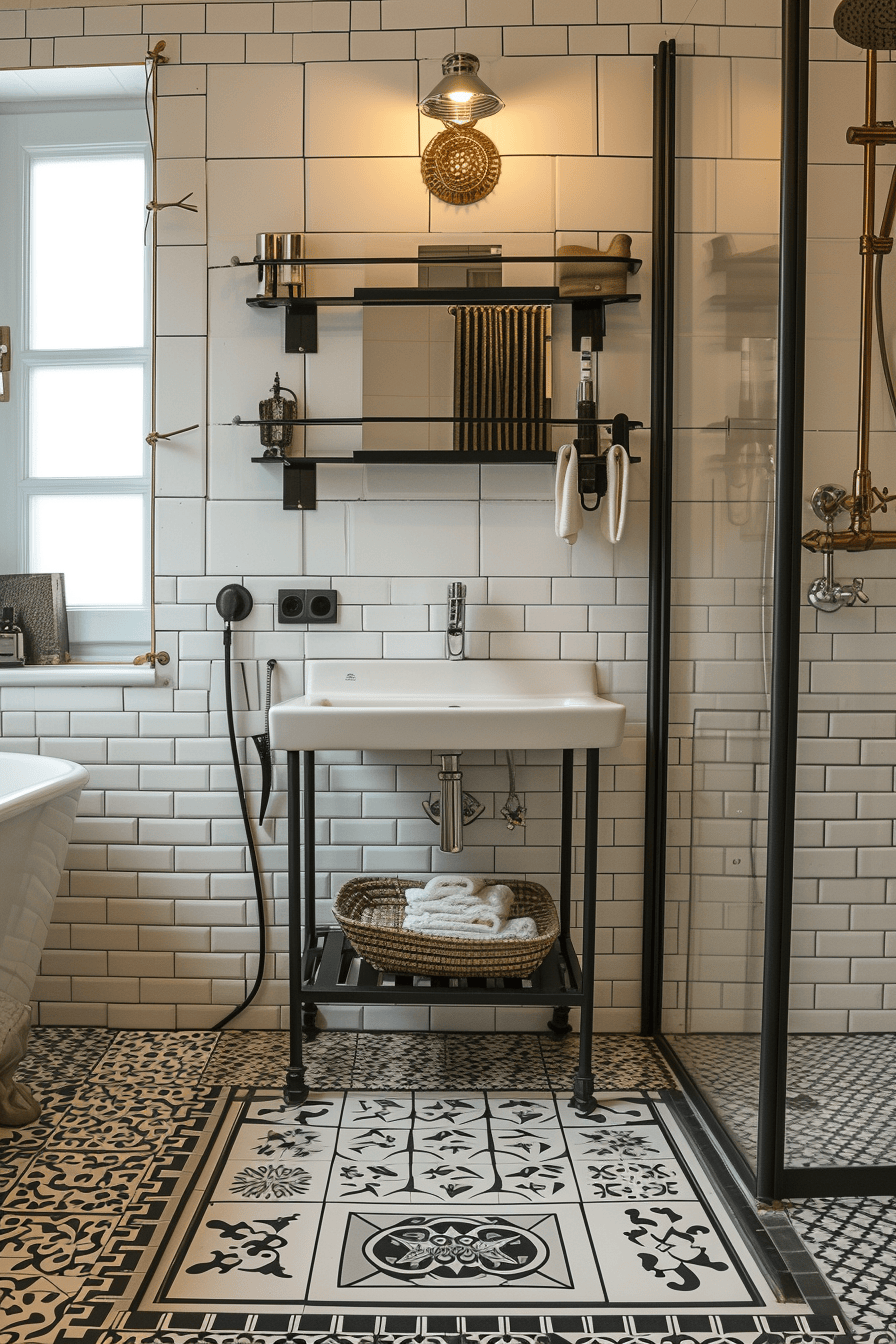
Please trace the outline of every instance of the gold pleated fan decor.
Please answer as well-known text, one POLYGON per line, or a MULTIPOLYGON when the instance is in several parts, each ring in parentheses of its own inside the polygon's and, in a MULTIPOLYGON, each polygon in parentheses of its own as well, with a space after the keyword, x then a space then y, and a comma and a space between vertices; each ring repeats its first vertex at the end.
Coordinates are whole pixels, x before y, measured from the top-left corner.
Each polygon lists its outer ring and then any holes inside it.
POLYGON ((454 415, 463 418, 454 426, 454 447, 456 451, 545 451, 550 445, 549 425, 532 421, 549 419, 551 412, 550 306, 463 305, 450 309, 455 318, 454 415), (511 421, 508 423, 481 423, 487 419, 511 421))
POLYGON ((490 139, 472 126, 460 126, 446 125, 446 129, 434 137, 425 148, 421 160, 421 170, 424 181, 429 191, 443 201, 457 205, 470 204, 487 196, 494 188, 500 175, 501 161, 498 151, 490 139))

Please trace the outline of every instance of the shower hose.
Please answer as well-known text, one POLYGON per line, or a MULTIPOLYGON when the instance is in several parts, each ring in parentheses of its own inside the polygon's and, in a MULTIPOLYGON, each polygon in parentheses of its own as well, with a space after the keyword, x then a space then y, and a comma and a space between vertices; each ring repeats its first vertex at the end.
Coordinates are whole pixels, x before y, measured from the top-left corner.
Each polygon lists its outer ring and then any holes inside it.
POLYGON ((211 1028, 219 1031, 246 1009, 256 996, 263 980, 267 948, 267 935, 262 884, 255 839, 252 831, 240 766, 234 722, 231 676, 231 645, 232 641, 231 620, 227 616, 224 631, 224 671, 226 714, 233 766, 254 882, 259 934, 258 945, 258 966, 254 984, 242 1002, 211 1028))

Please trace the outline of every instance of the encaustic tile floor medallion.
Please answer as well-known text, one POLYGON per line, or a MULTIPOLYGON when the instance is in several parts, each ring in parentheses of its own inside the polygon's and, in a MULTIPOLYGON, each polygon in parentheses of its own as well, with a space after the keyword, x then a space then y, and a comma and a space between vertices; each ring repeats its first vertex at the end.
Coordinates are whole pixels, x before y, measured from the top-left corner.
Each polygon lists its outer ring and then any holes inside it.
MULTIPOLYGON (((372 1088, 356 1057, 367 1045, 331 1035, 332 1059, 317 1041, 316 1089, 303 1106, 287 1107, 262 1073, 280 1065, 280 1032, 267 1043, 278 1059, 256 1059, 254 1086, 237 1037, 208 1040, 210 1033, 138 1033, 71 1036, 83 1081, 65 1068, 65 1032, 37 1036, 29 1075, 45 1107, 37 1124, 5 1135, 0 1164, 0 1344, 662 1344, 835 1344, 849 1335, 837 1312, 779 1299, 763 1271, 763 1251, 742 1234, 691 1146, 661 1064, 648 1050, 621 1043, 621 1075, 641 1083, 601 1093, 592 1115, 578 1115, 550 1073, 565 1070, 565 1050, 547 1067, 538 1038, 440 1038, 435 1047, 452 1084, 372 1088), (483 1077, 490 1056, 503 1079, 508 1043, 525 1078, 524 1087, 457 1085, 463 1060, 467 1079, 483 1077), (241 1074, 224 1085, 225 1056, 241 1074), (137 1083, 124 1080, 129 1053, 137 1083)), ((400 1075, 402 1042, 379 1039, 377 1066, 400 1075)))

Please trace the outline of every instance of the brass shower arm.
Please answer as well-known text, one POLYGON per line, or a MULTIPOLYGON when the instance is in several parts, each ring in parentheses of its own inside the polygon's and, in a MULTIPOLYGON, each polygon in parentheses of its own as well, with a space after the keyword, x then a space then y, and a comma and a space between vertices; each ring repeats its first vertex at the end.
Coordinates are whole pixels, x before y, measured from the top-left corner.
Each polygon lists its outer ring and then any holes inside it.
POLYGON ((839 550, 859 552, 877 549, 896 549, 896 531, 868 531, 858 535, 847 529, 834 533, 816 529, 805 534, 801 540, 802 546, 810 552, 823 554, 839 550))

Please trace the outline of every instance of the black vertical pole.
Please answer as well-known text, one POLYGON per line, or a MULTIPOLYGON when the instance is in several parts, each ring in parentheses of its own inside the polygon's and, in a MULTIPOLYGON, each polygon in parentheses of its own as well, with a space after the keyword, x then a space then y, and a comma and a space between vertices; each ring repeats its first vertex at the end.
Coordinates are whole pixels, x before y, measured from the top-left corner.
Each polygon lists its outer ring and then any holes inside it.
POLYGON ((586 753, 586 785, 582 928, 582 998, 578 1068, 573 1080, 573 1098, 570 1105, 585 1115, 595 1108, 592 1056, 597 866, 598 846, 599 748, 587 748, 586 753))
MULTIPOLYGON (((303 790, 304 810, 304 900, 305 912, 304 943, 306 950, 316 943, 316 846, 315 825, 316 821, 315 804, 315 757, 313 751, 304 751, 304 786, 303 790)), ((306 1031, 313 1034, 316 1029, 316 1004, 307 1000, 303 1007, 303 1024, 306 1031)))
POLYGON ((653 240, 650 504, 649 517, 648 660, 644 879, 643 892, 641 1033, 648 1036, 661 1030, 662 1001, 668 752, 671 574, 674 289, 675 115, 675 42, 662 42, 654 59, 653 240))
POLYGON ((314 752, 305 751, 304 756, 304 880, 305 902, 305 942, 306 948, 316 940, 316 873, 315 850, 315 771, 314 752))
POLYGON ((300 814, 301 786, 300 753, 289 750, 287 757, 288 806, 287 819, 289 933, 289 1008, 290 1056, 284 1090, 284 1099, 291 1104, 300 1104, 307 1095, 302 1046, 302 915, 300 869, 301 852, 300 841, 300 814))
MULTIPOLYGON (((560 909, 560 937, 562 946, 569 940, 571 923, 571 885, 573 852, 574 790, 574 750, 565 748, 562 753, 561 782, 561 832, 559 905, 560 909)), ((547 1026, 557 1036, 567 1035, 572 1029, 568 1022, 570 1010, 569 1005, 557 1005, 547 1026)))
POLYGON ((560 865, 560 915, 561 937, 568 937, 570 929, 570 907, 573 837, 573 823, 574 801, 573 782, 574 752, 567 749, 562 752, 561 783, 561 842, 560 865))
POLYGON ((801 581, 801 525, 804 400, 809 0, 783 0, 781 193, 777 381, 776 508, 773 602, 774 627, 771 676, 767 868, 757 1167, 757 1194, 763 1202, 781 1198, 783 1185, 796 771, 801 581))

